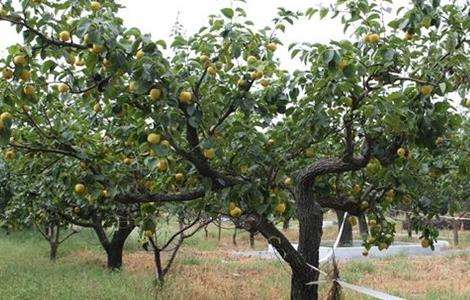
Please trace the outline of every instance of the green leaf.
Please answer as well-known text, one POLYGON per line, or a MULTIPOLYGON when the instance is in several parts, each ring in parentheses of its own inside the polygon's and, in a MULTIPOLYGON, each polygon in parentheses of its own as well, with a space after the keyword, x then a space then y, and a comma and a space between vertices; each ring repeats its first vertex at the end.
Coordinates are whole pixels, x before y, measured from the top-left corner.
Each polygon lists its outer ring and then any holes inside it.
POLYGON ((229 8, 225 8, 221 9, 221 11, 225 17, 229 18, 229 19, 233 18, 234 13, 233 9, 229 8))

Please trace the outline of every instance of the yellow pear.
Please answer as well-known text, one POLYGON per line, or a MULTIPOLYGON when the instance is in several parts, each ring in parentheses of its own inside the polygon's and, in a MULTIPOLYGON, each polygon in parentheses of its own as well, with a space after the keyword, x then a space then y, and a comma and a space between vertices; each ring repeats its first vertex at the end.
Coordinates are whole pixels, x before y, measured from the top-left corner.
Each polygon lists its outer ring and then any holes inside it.
POLYGON ((157 167, 159 171, 164 172, 168 169, 168 162, 165 160, 159 160, 157 163, 157 167))
POLYGON ((277 44, 273 42, 269 43, 266 46, 266 48, 270 51, 274 51, 272 52, 276 51, 277 47, 277 44))
POLYGON ((233 207, 235 208, 231 209, 229 213, 231 217, 237 218, 241 216, 242 214, 242 210, 238 207, 233 207))
POLYGON ((126 165, 131 165, 133 161, 133 159, 128 157, 126 157, 125 159, 124 157, 123 163, 126 165))
POLYGON ((147 137, 147 141, 151 144, 154 145, 160 143, 161 137, 159 134, 154 133, 150 133, 147 137))
POLYGON ((24 81, 29 81, 27 80, 31 79, 31 72, 28 70, 22 70, 19 75, 19 78, 24 81))
POLYGON ((425 96, 427 96, 431 94, 433 90, 433 87, 429 85, 425 85, 420 88, 420 93, 425 96))
POLYGON ((142 50, 138 50, 136 54, 136 59, 139 60, 143 58, 145 54, 146 53, 142 50))
POLYGON ((275 208, 275 212, 279 214, 283 214, 285 212, 286 208, 286 206, 284 202, 281 202, 277 204, 275 208))
POLYGON ((60 31, 59 38, 62 42, 66 42, 70 40, 70 33, 67 31, 62 31, 61 33, 60 31))
POLYGON ((8 112, 3 112, 0 116, 0 120, 6 122, 12 120, 12 115, 8 112))
POLYGON ((16 155, 16 152, 13 150, 10 150, 6 151, 5 155, 5 159, 7 160, 11 160, 15 159, 16 155))
POLYGON ((19 55, 14 57, 13 61, 16 66, 23 66, 27 63, 26 56, 23 55, 19 55))
POLYGON ((205 158, 209 159, 213 159, 215 157, 216 153, 215 149, 214 148, 210 148, 208 149, 204 149, 203 154, 205 158))
POLYGON ((192 98, 192 96, 191 92, 186 91, 182 91, 179 96, 179 98, 180 102, 188 104, 191 102, 192 98))
POLYGON ((354 185, 353 189, 354 193, 358 194, 359 193, 363 190, 362 189, 360 185, 356 184, 357 185, 354 185))
POLYGON ((239 87, 244 89, 246 88, 248 83, 247 82, 245 79, 241 78, 237 81, 238 88, 239 87))
POLYGON ((101 192, 101 196, 105 198, 107 198, 109 196, 109 192, 105 189, 104 188, 101 192))
POLYGON ((263 74, 263 72, 259 71, 253 71, 255 72, 251 72, 250 75, 251 79, 253 80, 257 80, 262 78, 263 74))
POLYGON ((215 67, 211 66, 210 65, 207 69, 207 73, 212 76, 216 76, 217 74, 217 69, 215 67))
POLYGON ((201 55, 199 59, 201 62, 205 63, 209 61, 211 59, 206 55, 201 55))
POLYGON ((402 158, 404 158, 406 153, 406 150, 403 148, 399 148, 397 151, 397 155, 402 158))
POLYGON ((266 88, 266 86, 267 88, 270 84, 269 80, 265 79, 262 79, 260 82, 261 85, 266 88))
POLYGON ((93 108, 93 110, 97 113, 98 113, 102 111, 102 107, 101 107, 100 103, 96 103, 93 108))
POLYGON ((77 184, 76 184, 74 189, 77 194, 83 194, 85 192, 86 188, 84 184, 80 183, 79 183, 77 184))
POLYGON ((380 38, 380 36, 379 35, 374 33, 375 34, 369 34, 366 36, 364 41, 367 43, 375 43, 379 42, 380 38))
POLYGON ((112 62, 106 58, 104 58, 102 64, 104 68, 108 68, 112 66, 112 62))
POLYGON ((176 182, 180 182, 179 183, 183 181, 184 179, 184 174, 182 173, 177 173, 176 172, 175 177, 176 182))
POLYGON ((2 71, 3 77, 5 80, 9 80, 9 79, 13 78, 13 73, 14 75, 13 71, 7 68, 6 68, 2 71))
POLYGON ((60 83, 58 86, 58 91, 61 93, 68 93, 70 91, 70 87, 66 84, 64 83, 60 83))
POLYGON ((35 88, 33 86, 29 85, 28 85, 23 88, 23 90, 24 94, 28 96, 33 96, 35 93, 35 88))
POLYGON ((256 57, 254 56, 249 56, 247 59, 248 64, 254 64, 258 61, 256 57))
POLYGON ((94 12, 96 12, 100 10, 101 8, 101 4, 97 1, 92 1, 90 4, 90 9, 94 12))
POLYGON ((161 96, 162 93, 160 89, 158 88, 152 88, 149 93, 150 98, 154 101, 159 100, 161 96))

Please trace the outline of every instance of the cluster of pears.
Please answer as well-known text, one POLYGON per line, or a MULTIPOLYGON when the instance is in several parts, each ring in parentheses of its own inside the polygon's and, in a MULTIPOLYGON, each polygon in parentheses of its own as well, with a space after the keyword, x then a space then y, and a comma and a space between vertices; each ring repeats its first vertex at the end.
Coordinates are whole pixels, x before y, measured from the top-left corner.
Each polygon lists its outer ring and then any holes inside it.
POLYGON ((411 151, 408 149, 406 149, 402 147, 401 147, 397 150, 397 154, 400 158, 409 159, 411 158, 411 151))
MULTIPOLYGON (((24 82, 28 82, 31 79, 32 75, 31 71, 27 67, 28 63, 28 59, 26 55, 14 55, 13 62, 17 71, 17 75, 20 80, 24 82)), ((35 92, 34 85, 26 84, 23 88, 23 93, 27 96, 34 96, 35 92)), ((8 81, 14 77, 14 73, 10 68, 5 68, 2 72, 3 78, 8 81)))
POLYGON ((395 224, 384 219, 379 222, 378 218, 374 215, 370 214, 368 224, 370 229, 371 235, 363 243, 365 249, 362 255, 367 256, 369 251, 371 247, 376 246, 381 251, 388 249, 394 239, 395 228, 395 224))

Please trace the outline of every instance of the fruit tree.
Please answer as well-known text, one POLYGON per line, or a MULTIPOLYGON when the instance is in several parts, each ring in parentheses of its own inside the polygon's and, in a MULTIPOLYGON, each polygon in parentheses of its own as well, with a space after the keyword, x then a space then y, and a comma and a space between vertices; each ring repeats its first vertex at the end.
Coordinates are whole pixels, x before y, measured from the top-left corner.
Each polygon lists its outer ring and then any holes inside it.
MULTIPOLYGON (((317 286, 305 284, 318 279, 318 273, 308 265, 318 266, 323 209, 334 209, 361 216, 365 213, 376 221, 373 239, 365 241, 365 247, 390 245, 395 228, 382 215, 398 202, 389 201, 396 177, 419 162, 414 155, 423 149, 435 147, 435 140, 445 135, 445 130, 461 126, 462 116, 452 110, 455 100, 467 96, 469 70, 465 54, 468 49, 468 7, 431 1, 415 1, 397 10, 386 1, 341 0, 331 9, 307 9, 304 13, 280 9, 271 26, 258 29, 241 7, 221 9, 221 14, 208 16, 208 24, 190 37, 177 33, 170 43, 154 39, 135 28, 126 28, 116 14, 120 6, 114 1, 24 1, 5 1, 0 16, 0 20, 10 22, 23 35, 24 43, 11 46, 1 62, 3 70, 0 138, 7 159, 17 171, 34 163, 63 174, 64 186, 73 196, 73 203, 92 203, 95 209, 108 206, 131 209, 141 205, 160 207, 172 202, 214 215, 225 213, 247 230, 261 233, 281 254, 292 270, 292 299, 317 299, 317 286), (317 17, 340 18, 351 39, 322 44, 306 42, 288 46, 292 59, 300 58, 303 67, 294 71, 282 70, 276 53, 284 30, 299 19, 317 17), (299 221, 299 247, 297 251, 271 221, 295 215, 299 221)), ((423 211, 415 200, 414 190, 400 185, 400 197, 406 197, 418 219, 433 215, 432 211, 423 211)), ((423 237, 431 245, 435 236, 424 230, 423 237)))

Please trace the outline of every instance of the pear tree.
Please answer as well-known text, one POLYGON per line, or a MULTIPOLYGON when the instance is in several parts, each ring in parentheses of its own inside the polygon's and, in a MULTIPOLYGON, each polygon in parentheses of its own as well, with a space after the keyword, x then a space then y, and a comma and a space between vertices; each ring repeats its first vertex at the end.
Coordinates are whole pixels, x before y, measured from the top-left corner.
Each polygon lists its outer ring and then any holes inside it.
MULTIPOLYGON (((292 299, 318 299, 317 285, 305 285, 319 277, 311 266, 318 267, 323 211, 333 209, 359 216, 366 214, 375 220, 374 241, 365 242, 365 247, 387 245, 393 240, 394 227, 384 216, 397 203, 387 204, 391 187, 397 185, 395 178, 419 164, 415 154, 433 146, 435 140, 448 130, 461 126, 464 117, 452 108, 451 96, 466 98, 469 69, 465 53, 468 48, 468 7, 434 1, 415 1, 395 11, 387 1, 340 1, 329 9, 307 9, 302 13, 280 8, 271 25, 258 30, 243 8, 223 8, 219 14, 208 16, 208 24, 192 35, 186 36, 177 32, 171 42, 156 40, 134 28, 126 28, 116 14, 120 6, 113 1, 66 1, 60 4, 47 2, 5 1, 0 20, 11 22, 24 37, 23 43, 9 47, 7 56, 1 60, 4 79, 0 84, 4 96, 0 108, 5 115, 0 132, 5 157, 18 172, 34 162, 63 175, 64 188, 80 203, 91 200, 98 211, 109 205, 131 211, 144 205, 151 208, 181 205, 214 217, 224 213, 250 232, 259 232, 279 251, 292 270, 292 299), (306 42, 287 46, 293 59, 300 59, 303 68, 293 71, 282 70, 276 51, 282 44, 281 33, 300 18, 328 17, 341 20, 351 39, 326 43, 306 42), (273 222, 293 217, 299 220, 299 248, 295 249, 273 222), (97 200, 104 192, 110 199, 104 203, 97 200)), ((410 197, 415 218, 425 218, 435 212, 425 211, 410 197)), ((416 193, 411 185, 399 185, 403 195, 416 193)), ((425 230, 423 236, 431 246, 435 235, 425 230)))

